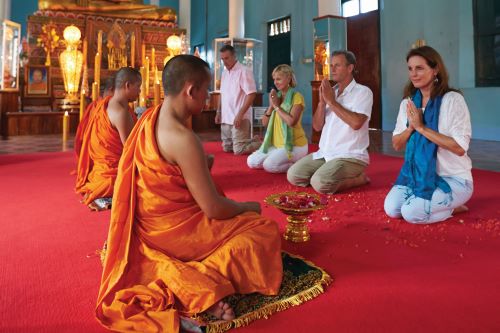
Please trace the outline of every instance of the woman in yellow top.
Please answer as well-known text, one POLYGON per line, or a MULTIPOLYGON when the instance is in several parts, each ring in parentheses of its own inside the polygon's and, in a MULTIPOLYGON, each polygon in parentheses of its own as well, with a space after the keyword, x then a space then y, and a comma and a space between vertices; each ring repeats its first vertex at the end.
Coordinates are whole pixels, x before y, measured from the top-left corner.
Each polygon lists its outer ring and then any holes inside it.
POLYGON ((263 169, 271 173, 285 173, 292 164, 308 154, 308 143, 307 138, 301 124, 302 115, 305 105, 303 96, 298 92, 295 91, 296 81, 294 73, 292 69, 289 65, 283 64, 277 66, 273 71, 272 76, 276 87, 279 91, 272 89, 269 95, 269 103, 270 105, 262 119, 263 125, 267 127, 266 135, 260 148, 248 157, 247 163, 250 168, 259 169, 263 169))

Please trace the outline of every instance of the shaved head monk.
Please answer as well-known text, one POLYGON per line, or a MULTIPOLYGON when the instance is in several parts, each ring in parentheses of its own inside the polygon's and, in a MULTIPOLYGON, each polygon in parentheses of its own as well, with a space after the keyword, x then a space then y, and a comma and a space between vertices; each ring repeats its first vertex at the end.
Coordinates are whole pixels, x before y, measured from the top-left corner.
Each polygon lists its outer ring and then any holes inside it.
POLYGON ((134 101, 139 97, 141 82, 141 75, 135 68, 123 67, 115 74, 115 87, 113 96, 109 96, 99 101, 91 112, 86 126, 83 131, 81 146, 77 169, 76 191, 83 196, 82 202, 94 210, 106 209, 108 200, 113 196, 113 190, 118 168, 118 163, 121 156, 124 144, 134 125, 136 118, 129 106, 130 102, 134 101))
POLYGON ((187 126, 189 117, 202 111, 208 94, 210 75, 208 64, 193 55, 180 55, 171 59, 162 71, 165 96, 163 104, 146 111, 134 128, 124 148, 116 182, 103 272, 96 311, 97 318, 106 328, 121 332, 178 332, 181 325, 194 315, 207 312, 222 320, 234 320, 234 310, 223 300, 234 293, 261 293, 267 295, 277 295, 282 279, 281 241, 276 223, 260 215, 260 205, 256 202, 237 202, 220 195, 211 177, 202 144, 197 137, 187 126))

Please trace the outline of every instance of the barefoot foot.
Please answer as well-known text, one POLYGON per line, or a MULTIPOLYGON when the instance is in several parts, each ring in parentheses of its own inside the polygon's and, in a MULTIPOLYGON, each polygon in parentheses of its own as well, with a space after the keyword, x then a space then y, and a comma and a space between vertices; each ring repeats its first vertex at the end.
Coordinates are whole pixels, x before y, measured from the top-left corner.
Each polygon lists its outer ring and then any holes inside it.
POLYGON ((260 135, 257 134, 253 136, 252 141, 255 142, 262 143, 263 139, 260 135))
POLYGON ((227 321, 232 320, 236 317, 235 316, 233 309, 231 308, 229 304, 223 301, 219 301, 219 302, 215 304, 207 310, 207 314, 208 313, 214 316, 219 319, 225 320, 227 321))
POLYGON ((342 181, 336 191, 337 192, 343 191, 352 188, 364 185, 370 183, 370 179, 368 178, 364 172, 359 175, 353 178, 349 178, 342 181))
POLYGON ((457 207, 453 210, 452 215, 455 215, 460 213, 467 212, 469 210, 467 206, 463 205, 462 205, 458 207, 457 207))

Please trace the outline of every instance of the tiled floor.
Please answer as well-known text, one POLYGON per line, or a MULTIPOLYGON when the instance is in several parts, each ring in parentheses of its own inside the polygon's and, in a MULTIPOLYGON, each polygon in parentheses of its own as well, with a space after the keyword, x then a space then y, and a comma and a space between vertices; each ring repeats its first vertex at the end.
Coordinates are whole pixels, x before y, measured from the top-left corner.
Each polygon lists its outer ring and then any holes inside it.
POLYGON ((70 136, 66 142, 63 142, 62 135, 37 135, 35 136, 12 136, 5 140, 0 139, 0 154, 15 154, 39 152, 52 152, 72 150, 73 146, 74 137, 70 136))
MULTIPOLYGON (((67 151, 73 149, 73 137, 70 137, 68 141, 64 143, 61 135, 40 135, 38 136, 13 136, 6 140, 0 140, 0 154, 14 154, 40 152, 46 152, 67 151)), ((468 152, 473 162, 473 168, 496 171, 500 171, 500 142, 494 141, 472 140, 468 152)), ((370 152, 376 152, 393 156, 403 156, 403 152, 396 152, 392 147, 391 139, 392 135, 390 132, 376 131, 370 131, 370 137, 371 143, 369 149, 370 152)), ((199 132, 198 134, 202 141, 220 141, 220 134, 218 131, 199 132)))

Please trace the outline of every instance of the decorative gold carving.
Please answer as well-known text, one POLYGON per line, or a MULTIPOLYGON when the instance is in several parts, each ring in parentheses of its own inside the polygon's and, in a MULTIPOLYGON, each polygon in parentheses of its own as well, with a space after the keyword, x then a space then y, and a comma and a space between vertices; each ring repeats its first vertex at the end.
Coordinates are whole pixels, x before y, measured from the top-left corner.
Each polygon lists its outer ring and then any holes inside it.
POLYGON ((143 0, 38 0, 38 9, 43 10, 69 11, 85 13, 101 13, 106 16, 111 16, 141 19, 155 19, 172 21, 176 21, 176 13, 171 7, 159 8, 154 5, 145 5, 143 0))
POLYGON ((50 67, 51 63, 50 55, 59 44, 60 42, 60 38, 57 34, 56 30, 56 26, 53 22, 49 22, 49 23, 42 26, 43 33, 37 39, 37 46, 43 47, 46 53, 46 60, 45 65, 50 67))
POLYGON ((315 80, 320 80, 326 77, 327 78, 329 77, 328 58, 328 53, 326 43, 321 41, 316 43, 314 55, 315 69, 315 80))
POLYGON ((126 35, 120 25, 115 22, 112 26, 110 31, 107 37, 108 59, 108 69, 116 70, 122 67, 126 67, 127 65, 126 37, 126 35))

